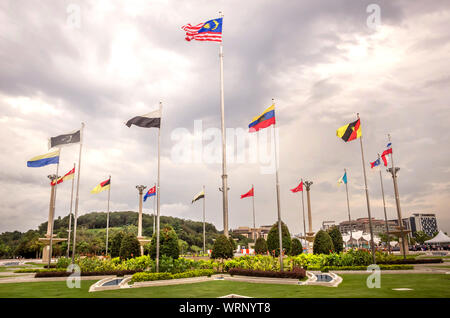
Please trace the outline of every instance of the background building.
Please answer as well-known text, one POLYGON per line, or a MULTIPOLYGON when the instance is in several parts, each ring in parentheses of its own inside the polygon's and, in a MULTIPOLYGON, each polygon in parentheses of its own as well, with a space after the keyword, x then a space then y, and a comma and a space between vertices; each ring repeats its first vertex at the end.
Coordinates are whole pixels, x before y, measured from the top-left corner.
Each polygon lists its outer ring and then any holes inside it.
POLYGON ((260 237, 262 237, 267 240, 267 237, 270 230, 272 226, 270 225, 264 225, 258 228, 244 227, 239 227, 236 229, 231 230, 232 233, 245 236, 246 237, 255 240, 260 237))
POLYGON ((438 230, 436 215, 434 214, 427 214, 413 213, 409 220, 410 225, 413 236, 414 236, 417 231, 422 231, 427 234, 427 235, 432 237, 438 230))
MULTIPOLYGON (((350 233, 350 229, 352 232, 361 231, 364 233, 370 233, 369 222, 369 218, 357 218, 359 219, 348 221, 344 221, 338 224, 339 231, 343 234, 350 233)), ((378 219, 372 218, 373 234, 386 233, 386 227, 385 220, 378 219)), ((398 224, 390 220, 388 223, 389 228, 396 226, 398 224)))
POLYGON ((322 230, 326 231, 327 230, 336 225, 335 222, 336 221, 323 221, 322 224, 322 230))

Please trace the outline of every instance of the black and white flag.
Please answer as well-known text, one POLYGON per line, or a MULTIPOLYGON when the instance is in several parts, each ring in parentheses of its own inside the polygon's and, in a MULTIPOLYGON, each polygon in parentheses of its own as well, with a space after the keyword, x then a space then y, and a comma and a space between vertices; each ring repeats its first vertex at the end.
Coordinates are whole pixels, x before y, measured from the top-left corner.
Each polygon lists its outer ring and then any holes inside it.
POLYGON ((126 126, 131 127, 133 124, 140 127, 149 128, 153 127, 158 128, 160 128, 161 116, 161 110, 159 109, 157 110, 144 115, 138 116, 132 118, 126 122, 126 126))
POLYGON ((60 147, 73 144, 79 143, 81 139, 81 134, 80 130, 77 130, 77 131, 66 134, 60 135, 54 137, 50 137, 49 140, 49 149, 56 147, 60 147))

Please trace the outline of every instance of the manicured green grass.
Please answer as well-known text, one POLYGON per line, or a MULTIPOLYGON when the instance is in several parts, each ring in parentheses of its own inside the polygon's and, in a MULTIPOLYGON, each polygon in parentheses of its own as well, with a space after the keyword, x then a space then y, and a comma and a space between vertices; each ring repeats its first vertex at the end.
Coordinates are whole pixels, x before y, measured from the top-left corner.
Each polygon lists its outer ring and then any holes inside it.
POLYGON ((370 289, 365 286, 368 275, 358 274, 342 274, 343 282, 337 287, 282 285, 246 283, 231 281, 213 281, 200 283, 179 285, 116 290, 88 293, 88 288, 96 281, 81 281, 81 289, 68 289, 65 282, 40 282, 28 283, 0 284, 0 297, 29 297, 96 298, 100 297, 113 298, 119 297, 128 298, 179 298, 218 297, 233 293, 252 297, 271 298, 281 297, 296 298, 342 298, 405 297, 450 298, 450 276, 437 274, 381 274, 381 288, 370 289), (394 291, 393 288, 412 288, 412 291, 394 291))

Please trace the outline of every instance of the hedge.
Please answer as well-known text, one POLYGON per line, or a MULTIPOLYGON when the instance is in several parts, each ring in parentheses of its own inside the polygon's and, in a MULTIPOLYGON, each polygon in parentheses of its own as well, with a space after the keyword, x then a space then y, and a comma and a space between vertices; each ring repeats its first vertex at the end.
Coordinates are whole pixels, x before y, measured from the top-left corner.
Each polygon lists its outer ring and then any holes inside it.
POLYGON ((302 268, 297 267, 290 271, 271 271, 257 270, 238 268, 232 268, 227 272, 231 275, 251 276, 260 277, 286 278, 301 279, 306 276, 306 271, 302 268))
MULTIPOLYGON (((114 270, 112 271, 96 271, 84 272, 80 272, 80 276, 93 276, 112 275, 121 276, 134 274, 143 271, 141 270, 114 270)), ((66 277, 72 275, 72 273, 71 272, 61 271, 43 271, 35 273, 35 278, 44 277, 66 277)))
MULTIPOLYGON (((367 270, 367 266, 326 266, 320 267, 316 266, 315 266, 308 267, 308 270, 312 270, 324 272, 333 271, 341 271, 352 270, 365 271, 367 270)), ((380 270, 410 270, 414 268, 412 265, 389 265, 377 264, 380 268, 380 270)))
POLYGON ((14 273, 30 273, 47 272, 51 272, 60 271, 60 269, 54 268, 47 269, 37 268, 22 268, 24 269, 19 269, 14 271, 14 273))
POLYGON ((132 283, 137 282, 151 281, 160 280, 165 280, 176 279, 196 277, 206 276, 210 276, 216 273, 216 271, 211 269, 200 269, 196 270, 188 271, 185 272, 173 274, 166 272, 167 273, 162 273, 142 272, 133 274, 131 281, 132 283))
POLYGON ((439 258, 435 258, 437 259, 399 259, 391 260, 383 262, 380 262, 380 264, 420 264, 439 263, 443 263, 443 259, 439 258))

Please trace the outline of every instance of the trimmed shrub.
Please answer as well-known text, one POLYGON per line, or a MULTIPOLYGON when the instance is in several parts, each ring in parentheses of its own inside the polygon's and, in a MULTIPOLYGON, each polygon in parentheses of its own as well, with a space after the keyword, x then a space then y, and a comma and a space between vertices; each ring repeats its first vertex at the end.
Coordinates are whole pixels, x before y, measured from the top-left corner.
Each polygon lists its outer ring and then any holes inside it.
POLYGON ((206 269, 196 269, 198 270, 193 270, 180 273, 173 274, 169 273, 159 273, 145 272, 133 274, 131 281, 132 283, 137 282, 151 281, 160 280, 164 280, 175 279, 186 278, 206 276, 210 276, 216 273, 216 270, 206 269))
POLYGON ((292 240, 290 255, 295 256, 303 253, 303 248, 301 243, 300 240, 299 240, 295 238, 295 239, 292 240))
POLYGON ((333 244, 334 250, 335 253, 339 253, 343 251, 343 244, 344 244, 342 236, 337 226, 333 226, 328 232, 331 238, 333 244))
POLYGON ((268 271, 248 269, 238 268, 232 268, 227 272, 231 275, 236 275, 249 276, 262 277, 285 278, 301 279, 306 276, 306 272, 303 268, 296 267, 291 271, 268 271))
MULTIPOLYGON (((115 270, 113 271, 101 271, 83 272, 83 271, 79 274, 82 276, 93 276, 112 275, 121 276, 134 274, 138 272, 141 272, 143 270, 115 270)), ((66 277, 72 275, 72 273, 71 272, 61 271, 41 271, 43 272, 38 272, 35 274, 35 278, 44 277, 66 277)))
MULTIPOLYGON (((170 226, 166 226, 160 230, 160 257, 165 256, 175 259, 179 258, 180 251, 178 241, 178 237, 174 229, 170 226)), ((156 259, 156 233, 154 233, 151 240, 150 249, 150 254, 152 259, 156 259)))
MULTIPOLYGON (((365 271, 367 270, 367 266, 325 266, 323 267, 317 267, 313 269, 309 268, 307 269, 312 270, 319 270, 323 272, 345 270, 358 270, 365 271)), ((411 265, 385 265, 381 264, 380 266, 379 264, 380 270, 411 270, 415 267, 411 265)))
POLYGON ((330 254, 334 249, 333 243, 331 238, 329 234, 325 231, 321 230, 319 230, 315 236, 313 246, 313 254, 330 254))
POLYGON ((235 240, 230 236, 229 238, 230 244, 232 248, 233 252, 234 254, 234 252, 237 248, 237 244, 235 240))
POLYGON ((262 237, 260 237, 256 240, 255 244, 255 248, 254 246, 255 252, 257 254, 266 254, 268 250, 267 244, 266 240, 262 237))
POLYGON ((120 251, 119 255, 121 259, 128 259, 139 256, 140 254, 140 244, 137 238, 134 234, 130 233, 124 236, 121 244, 120 251))
POLYGON ((211 258, 216 259, 225 259, 232 258, 234 254, 231 244, 228 238, 224 235, 219 235, 215 241, 214 244, 211 255, 211 258))
MULTIPOLYGON (((269 250, 270 253, 276 255, 274 256, 278 256, 280 252, 279 249, 279 241, 278 222, 276 222, 269 231, 267 241, 267 246, 269 250)), ((291 239, 289 231, 287 226, 282 222, 281 221, 282 235, 282 244, 284 252, 282 253, 287 254, 286 251, 290 252, 291 246, 291 239)))
POLYGON ((62 258, 59 258, 56 264, 56 268, 67 268, 71 263, 71 258, 64 257, 60 257, 62 258))
POLYGON ((112 237, 110 246, 109 251, 111 255, 112 258, 119 257, 120 255, 120 250, 122 242, 122 240, 124 236, 124 232, 122 231, 121 231, 117 233, 112 237))

